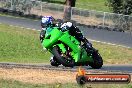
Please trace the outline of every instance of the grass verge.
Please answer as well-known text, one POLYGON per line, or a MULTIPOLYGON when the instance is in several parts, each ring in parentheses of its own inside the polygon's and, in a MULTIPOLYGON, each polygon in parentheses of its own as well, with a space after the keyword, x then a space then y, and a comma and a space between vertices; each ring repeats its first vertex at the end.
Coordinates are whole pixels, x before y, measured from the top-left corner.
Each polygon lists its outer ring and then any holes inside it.
POLYGON ((94 47, 98 49, 100 54, 102 55, 104 62, 104 63, 109 64, 132 64, 132 48, 125 48, 123 47, 110 45, 106 44, 98 43, 94 42, 93 45, 94 47))
POLYGON ((0 27, 0 41, 1 39, 0 44, 0 62, 9 62, 26 63, 37 63, 42 62, 40 63, 48 62, 49 56, 50 58, 50 53, 47 52, 42 50, 42 49, 39 39, 39 32, 34 30, 30 30, 24 29, 17 27, 12 27, 8 25, 5 25, 1 24, 0 27))
MULTIPOLYGON (((106 0, 76 0, 76 7, 84 9, 93 10, 101 11, 110 12, 109 6, 108 8, 106 5, 106 0)), ((47 0, 47 1, 51 3, 64 4, 65 0, 47 0)), ((42 0, 45 1, 46 1, 46 0, 42 0)))
MULTIPOLYGON (((0 62, 8 62, 25 63, 47 63, 49 60, 51 54, 50 53, 43 50, 39 40, 39 31, 33 30, 29 30, 17 27, 13 27, 8 25, 2 24, 0 24, 0 62)), ((104 64, 122 64, 126 63, 127 64, 131 64, 132 62, 132 49, 125 48, 121 47, 118 47, 110 45, 99 43, 95 43, 94 41, 93 46, 98 49, 100 53, 103 58, 104 62, 104 64)))
POLYGON ((75 84, 70 83, 64 84, 59 83, 51 84, 35 84, 23 83, 18 81, 12 80, 8 80, 0 79, 0 88, 132 88, 132 83, 128 84, 87 84, 83 86, 81 86, 77 84, 73 83, 75 84))

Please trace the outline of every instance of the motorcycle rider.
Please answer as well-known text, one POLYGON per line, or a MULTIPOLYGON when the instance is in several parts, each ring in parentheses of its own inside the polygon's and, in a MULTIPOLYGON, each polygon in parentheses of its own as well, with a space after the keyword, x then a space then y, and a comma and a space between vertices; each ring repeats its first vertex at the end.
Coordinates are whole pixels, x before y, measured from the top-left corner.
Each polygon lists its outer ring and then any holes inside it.
MULTIPOLYGON (((86 53, 91 53, 93 50, 92 44, 84 37, 79 29, 80 28, 78 28, 75 26, 70 22, 66 22, 62 24, 60 28, 61 28, 61 31, 65 31, 69 30, 69 34, 73 36, 75 36, 75 38, 81 42, 82 41, 84 43, 86 51, 88 52, 86 53)), ((44 16, 43 18, 42 16, 41 24, 42 30, 40 34, 40 41, 42 42, 44 38, 45 32, 45 30, 49 27, 53 27, 57 26, 54 22, 55 19, 51 16, 44 16)))
POLYGON ((88 52, 86 53, 90 53, 93 48, 91 43, 85 38, 81 32, 78 27, 74 26, 71 22, 65 22, 64 25, 63 23, 61 27, 62 31, 66 31, 69 30, 69 34, 73 36, 75 36, 75 38, 81 42, 82 41, 84 43, 86 51, 88 52))

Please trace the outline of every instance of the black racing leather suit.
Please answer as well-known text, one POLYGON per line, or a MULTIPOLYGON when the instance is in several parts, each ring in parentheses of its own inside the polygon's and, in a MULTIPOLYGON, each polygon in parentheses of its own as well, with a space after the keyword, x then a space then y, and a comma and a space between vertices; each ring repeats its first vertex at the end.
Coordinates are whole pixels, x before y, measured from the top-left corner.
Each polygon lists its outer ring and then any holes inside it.
POLYGON ((92 45, 83 35, 79 29, 79 28, 76 27, 72 25, 69 29, 69 31, 70 35, 75 36, 76 39, 83 42, 85 46, 86 51, 89 53, 91 53, 92 48, 93 49, 92 45))

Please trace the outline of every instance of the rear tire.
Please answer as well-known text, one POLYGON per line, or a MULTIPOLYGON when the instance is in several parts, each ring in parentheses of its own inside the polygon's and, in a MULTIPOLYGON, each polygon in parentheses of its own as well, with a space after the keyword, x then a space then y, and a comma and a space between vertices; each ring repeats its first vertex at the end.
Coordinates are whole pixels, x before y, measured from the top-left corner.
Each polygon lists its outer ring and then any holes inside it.
POLYGON ((88 66, 90 66, 95 69, 100 69, 101 68, 103 64, 103 60, 99 53, 97 52, 93 52, 92 56, 93 58, 93 62, 88 64, 90 65, 88 66))
POLYGON ((74 60, 73 59, 69 60, 68 59, 68 58, 63 57, 61 51, 58 46, 55 46, 52 51, 58 62, 62 64, 63 66, 68 67, 73 67, 74 65, 74 60))

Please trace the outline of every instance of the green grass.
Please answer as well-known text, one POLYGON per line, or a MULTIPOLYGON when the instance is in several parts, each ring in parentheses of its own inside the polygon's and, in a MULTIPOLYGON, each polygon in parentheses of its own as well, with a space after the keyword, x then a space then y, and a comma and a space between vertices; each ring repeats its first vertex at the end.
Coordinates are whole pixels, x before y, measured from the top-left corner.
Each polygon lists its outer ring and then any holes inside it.
MULTIPOLYGON (((39 31, 33 30, 24 29, 17 27, 12 27, 8 25, 2 24, 0 24, 0 62, 8 62, 25 63, 49 63, 49 59, 51 54, 47 51, 47 52, 43 50, 41 44, 39 40, 39 31)), ((132 62, 132 47, 131 49, 120 47, 118 47, 110 45, 99 43, 95 43, 94 41, 93 45, 95 48, 99 50, 99 52, 103 58, 104 62, 104 64, 131 64, 132 62)))
MULTIPOLYGON (((76 7, 90 10, 95 10, 99 11, 110 12, 109 6, 108 8, 106 5, 106 1, 108 0, 76 0, 76 7)), ((66 1, 64 0, 44 0, 42 1, 47 1, 53 3, 62 4, 66 1)))
POLYGON ((81 86, 75 83, 73 85, 72 83, 62 84, 58 83, 54 84, 35 84, 23 83, 18 81, 12 80, 8 80, 0 79, 0 88, 132 88, 132 83, 128 84, 87 84, 83 86, 81 86))
POLYGON ((109 8, 105 5, 106 0, 77 0, 76 7, 90 10, 95 10, 99 11, 110 12, 109 8))
POLYGON ((29 30, 16 27, 12 27, 7 25, 2 25, 4 24, 0 25, 0 62, 9 62, 26 63, 39 63, 39 62, 43 63, 48 62, 48 60, 50 56, 51 55, 47 52, 43 51, 39 40, 39 32, 37 31, 29 30))
POLYGON ((132 64, 132 48, 126 48, 117 46, 107 45, 109 44, 95 43, 94 41, 93 46, 99 50, 99 52, 102 56, 105 63, 110 64, 132 64))

